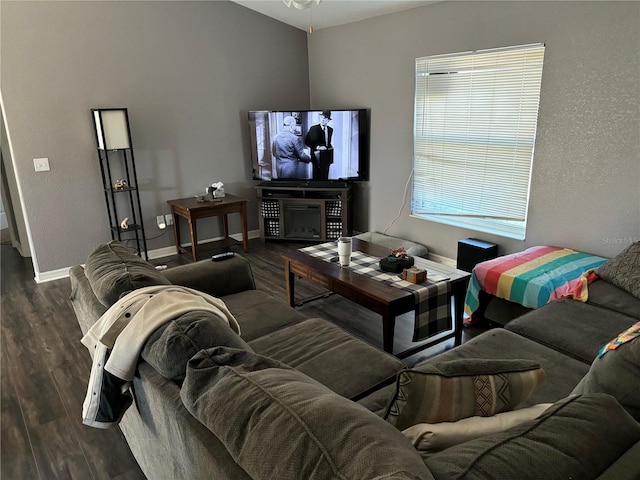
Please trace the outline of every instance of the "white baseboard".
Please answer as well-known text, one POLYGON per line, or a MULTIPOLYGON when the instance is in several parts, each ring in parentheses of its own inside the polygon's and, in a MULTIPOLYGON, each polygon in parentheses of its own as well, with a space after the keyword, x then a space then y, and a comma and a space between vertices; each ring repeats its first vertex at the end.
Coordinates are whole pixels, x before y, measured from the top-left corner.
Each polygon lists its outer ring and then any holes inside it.
MULTIPOLYGON (((44 272, 36 272, 34 279, 37 284, 67 278, 69 277, 69 271, 70 267, 44 272)), ((176 254, 176 246, 170 246, 152 250, 147 252, 150 259, 160 258, 176 254)), ((248 238, 250 239, 259 238, 259 230, 248 231, 248 238)), ((216 237, 199 242, 199 244, 209 243, 222 240, 224 237, 216 237)), ((229 235, 232 239, 239 241, 242 241, 242 233, 229 235)), ((184 247, 188 247, 192 243, 183 244, 184 247)))
POLYGON ((149 260, 150 259, 155 259, 169 256, 177 254, 176 253, 176 248, 175 246, 171 246, 169 247, 165 247, 148 251, 149 260))
MULTIPOLYGON (((160 249, 152 250, 148 252, 149 258, 152 259, 160 258, 177 254, 176 253, 176 246, 171 246, 169 247, 164 247, 160 249)), ((223 237, 217 237, 197 242, 201 245, 218 241, 223 240, 223 237)), ((259 238, 259 230, 248 231, 248 238, 251 239, 259 238)), ((229 237, 237 241, 242 242, 242 233, 232 234, 229 237)), ((187 248, 192 246, 191 242, 181 244, 182 247, 187 248)))
POLYGON ((70 267, 60 269, 44 272, 40 272, 36 273, 34 278, 35 282, 39 284, 47 282, 61 279, 69 277, 69 271, 70 267))

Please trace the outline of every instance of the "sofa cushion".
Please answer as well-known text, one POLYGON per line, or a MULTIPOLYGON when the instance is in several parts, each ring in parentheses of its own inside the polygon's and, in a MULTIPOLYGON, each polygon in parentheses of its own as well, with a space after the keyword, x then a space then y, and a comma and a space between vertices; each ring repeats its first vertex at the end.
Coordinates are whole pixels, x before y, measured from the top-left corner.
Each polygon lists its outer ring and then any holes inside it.
POLYGON ((353 399, 384 382, 391 383, 397 372, 404 368, 404 364, 396 358, 366 343, 326 320, 318 318, 313 318, 284 328, 250 342, 251 346, 256 352, 282 362, 318 381, 340 395, 353 399))
POLYGON ((487 435, 502 432, 537 417, 553 404, 546 403, 511 411, 504 412, 488 417, 481 417, 475 416, 462 419, 455 422, 443 422, 434 424, 420 423, 403 430, 403 434, 408 438, 424 458, 434 453, 464 442, 487 435))
POLYGON ((395 383, 392 383, 376 390, 364 397, 357 400, 358 403, 382 418, 385 416, 389 402, 389 400, 393 395, 395 391, 395 383))
POLYGON ((425 462, 436 479, 457 480, 502 480, 506 479, 537 480, 595 479, 640 439, 640 426, 618 403, 613 397, 605 394, 589 394, 569 397, 556 403, 538 418, 498 434, 488 435, 453 447, 428 457, 425 462))
POLYGON ((640 241, 632 243, 615 257, 609 260, 597 269, 597 275, 601 278, 618 287, 632 294, 637 298, 640 298, 640 241))
POLYGON ((416 451, 401 433, 361 406, 338 395, 309 377, 274 360, 248 352, 221 347, 200 352, 188 364, 187 375, 181 390, 181 396, 187 409, 219 438, 235 461, 254 479, 338 479, 367 480, 378 478, 411 479, 415 480, 433 478, 416 451))
POLYGON ((107 307, 112 305, 124 294, 139 288, 156 285, 172 285, 165 276, 160 273, 149 263, 134 254, 122 244, 116 241, 112 241, 98 246, 90 253, 85 265, 85 273, 96 296, 101 303, 107 307))
POLYGON ((638 480, 638 458, 640 458, 640 442, 637 442, 601 474, 598 478, 598 480, 638 480))
POLYGON ((578 384, 573 391, 574 394, 594 393, 600 392, 609 394, 615 397, 620 403, 636 420, 640 421, 640 339, 636 338, 621 344, 614 350, 610 350, 594 360, 589 371, 578 384))
POLYGON ((504 328, 584 362, 590 364, 593 360, 602 346, 621 331, 627 328, 637 321, 630 317, 621 314, 573 300, 557 300, 546 305, 508 323, 504 328))
POLYGON ((197 353, 201 350, 218 346, 227 346, 244 350, 252 351, 251 347, 234 332, 226 322, 212 312, 202 311, 194 311, 182 315, 176 319, 165 324, 154 332, 147 341, 141 353, 142 358, 164 377, 177 383, 182 383, 185 377, 187 362, 197 353))
POLYGON ((254 290, 249 290, 222 297, 229 310, 239 323, 243 339, 248 342, 285 327, 303 321, 306 317, 294 309, 289 307, 285 302, 274 299, 264 291, 254 290))
POLYGON ((385 417, 391 424, 402 430, 419 423, 454 422, 461 419, 473 416, 489 416, 512 409, 527 398, 544 379, 544 372, 538 363, 530 360, 488 360, 479 358, 475 359, 446 361, 418 366, 398 373, 395 392, 392 398, 385 417))

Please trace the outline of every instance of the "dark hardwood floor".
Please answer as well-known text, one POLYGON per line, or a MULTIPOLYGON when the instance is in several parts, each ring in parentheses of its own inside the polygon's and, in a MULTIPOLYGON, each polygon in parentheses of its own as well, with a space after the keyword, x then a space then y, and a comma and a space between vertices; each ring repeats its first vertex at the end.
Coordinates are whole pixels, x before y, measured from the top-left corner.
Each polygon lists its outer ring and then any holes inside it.
MULTIPOLYGON (((1 269, 1 433, 0 476, 3 480, 24 479, 140 479, 144 478, 119 429, 100 430, 87 427, 81 424, 81 411, 91 364, 89 354, 80 343, 81 333, 69 301, 70 283, 68 278, 36 285, 30 258, 24 259, 10 246, 2 245, 0 261, 1 269)), ((336 295, 325 297, 297 308, 309 317, 321 316, 332 321, 372 344, 381 348, 382 325, 378 316, 336 295)), ((245 256, 250 260, 258 288, 285 302, 283 263, 279 254, 286 249, 301 248, 300 244, 266 243, 251 239, 250 252, 245 256)), ((396 349, 411 347, 413 317, 409 313, 396 321, 396 349)), ((324 290, 301 280, 296 285, 297 297, 304 298, 322 294, 324 290)), ((408 365, 452 347, 451 340, 406 359, 408 365)), ((152 264, 170 267, 190 261, 185 256, 173 256, 154 260, 152 264)), ((463 342, 480 330, 464 329, 463 342)))

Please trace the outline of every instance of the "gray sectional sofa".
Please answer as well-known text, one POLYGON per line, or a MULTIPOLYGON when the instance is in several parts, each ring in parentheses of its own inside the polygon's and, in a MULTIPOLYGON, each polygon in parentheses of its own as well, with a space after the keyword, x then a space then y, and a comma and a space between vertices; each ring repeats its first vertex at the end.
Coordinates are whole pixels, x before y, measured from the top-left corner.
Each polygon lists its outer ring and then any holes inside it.
POLYGON ((83 265, 71 268, 71 299, 83 334, 124 294, 148 285, 178 284, 221 298, 240 325, 240 337, 222 320, 205 312, 189 312, 169 321, 147 338, 132 385, 134 400, 119 424, 146 477, 156 479, 414 479, 639 479, 640 425, 640 341, 631 341, 597 359, 597 349, 640 320, 640 299, 617 294, 615 285, 604 286, 603 305, 587 305, 572 301, 557 301, 507 324, 506 328, 489 330, 466 343, 411 368, 321 318, 306 318, 283 302, 256 289, 249 263, 242 255, 217 263, 206 260, 159 272, 117 242, 98 246, 83 265), (451 427, 477 421, 482 424, 463 428, 466 441, 446 439, 448 448, 422 447, 451 427), (495 427, 498 416, 521 414, 527 418, 495 427), (415 424, 426 427, 418 436, 401 432, 401 427, 415 424), (534 404, 542 413, 527 413, 534 404), (482 410, 484 417, 476 417, 473 408, 482 410), (494 423, 485 431, 484 420, 494 423))

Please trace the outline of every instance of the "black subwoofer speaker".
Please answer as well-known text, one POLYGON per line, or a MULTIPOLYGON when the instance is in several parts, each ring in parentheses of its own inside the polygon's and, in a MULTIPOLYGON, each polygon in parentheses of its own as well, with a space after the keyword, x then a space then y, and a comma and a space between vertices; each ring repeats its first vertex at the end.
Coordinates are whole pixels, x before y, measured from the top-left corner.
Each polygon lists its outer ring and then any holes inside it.
POLYGON ((466 271, 471 272, 475 266, 475 265, 484 261, 496 258, 498 254, 498 245, 473 238, 468 238, 459 241, 458 245, 457 268, 466 271))

